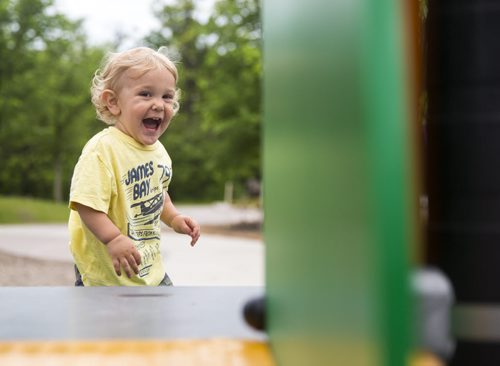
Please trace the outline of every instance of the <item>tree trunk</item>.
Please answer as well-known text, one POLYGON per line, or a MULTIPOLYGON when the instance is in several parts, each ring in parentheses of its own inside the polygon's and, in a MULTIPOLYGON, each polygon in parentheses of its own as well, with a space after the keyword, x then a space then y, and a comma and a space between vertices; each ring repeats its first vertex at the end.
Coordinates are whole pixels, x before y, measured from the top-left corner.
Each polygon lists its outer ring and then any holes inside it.
POLYGON ((53 194, 53 198, 55 202, 60 203, 62 202, 62 194, 63 196, 62 189, 62 160, 60 154, 57 154, 54 164, 54 173, 53 194))

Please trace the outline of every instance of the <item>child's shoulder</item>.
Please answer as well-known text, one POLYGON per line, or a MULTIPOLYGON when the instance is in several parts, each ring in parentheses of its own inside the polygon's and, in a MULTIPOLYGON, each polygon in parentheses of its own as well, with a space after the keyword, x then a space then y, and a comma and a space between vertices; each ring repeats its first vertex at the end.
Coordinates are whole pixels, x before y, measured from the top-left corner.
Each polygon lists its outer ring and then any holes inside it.
POLYGON ((109 127, 99 132, 89 139, 85 145, 83 149, 83 152, 87 152, 102 149, 102 148, 112 144, 113 137, 111 132, 111 128, 109 127))

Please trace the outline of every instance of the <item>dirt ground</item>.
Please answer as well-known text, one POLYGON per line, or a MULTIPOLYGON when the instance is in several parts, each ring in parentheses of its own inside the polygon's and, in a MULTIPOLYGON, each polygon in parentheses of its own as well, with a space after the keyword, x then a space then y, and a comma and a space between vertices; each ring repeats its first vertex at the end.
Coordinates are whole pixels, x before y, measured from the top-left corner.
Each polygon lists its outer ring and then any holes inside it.
MULTIPOLYGON (((73 265, 71 263, 55 261, 49 261, 16 256, 0 251, 0 286, 73 286, 75 278, 73 265)), ((219 227, 204 226, 201 233, 252 238, 261 238, 261 232, 259 227, 253 226, 217 226, 219 227)))
POLYGON ((0 251, 0 286, 73 286, 75 277, 72 263, 49 261, 19 257, 0 251))

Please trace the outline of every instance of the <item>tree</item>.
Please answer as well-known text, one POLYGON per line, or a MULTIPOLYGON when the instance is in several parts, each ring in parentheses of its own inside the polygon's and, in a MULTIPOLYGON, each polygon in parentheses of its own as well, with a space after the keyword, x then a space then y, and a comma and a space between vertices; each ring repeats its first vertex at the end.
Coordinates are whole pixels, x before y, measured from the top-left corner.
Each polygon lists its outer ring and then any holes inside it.
POLYGON ((203 120, 203 128, 216 136, 218 143, 223 145, 216 152, 213 169, 216 174, 216 181, 233 180, 241 185, 250 179, 260 179, 261 80, 262 76, 261 49, 261 28, 259 0, 224 0, 216 3, 215 12, 207 24, 210 39, 215 40, 209 49, 205 63, 204 73, 201 79, 201 98, 207 101, 215 91, 218 98, 212 98, 210 103, 199 109, 203 120))
POLYGON ((201 41, 205 27, 194 17, 195 8, 193 0, 180 0, 174 5, 164 7, 158 10, 156 14, 162 25, 159 31, 154 32, 146 38, 147 43, 155 49, 166 45, 175 58, 179 58, 178 67, 180 78, 178 86, 182 91, 180 111, 165 134, 162 139, 174 162, 173 168, 174 172, 171 193, 176 199, 189 199, 194 200, 216 198, 220 195, 214 182, 206 161, 211 158, 210 146, 211 136, 202 132, 201 126, 201 118, 196 106, 201 103, 199 85, 199 77, 207 50, 205 45, 201 41))
POLYGON ((161 29, 151 34, 146 40, 153 47, 166 45, 181 55, 179 85, 183 91, 180 114, 175 119, 165 136, 164 141, 180 174, 175 173, 172 188, 179 198, 202 199, 220 199, 223 195, 224 183, 229 180, 234 181, 241 187, 250 178, 260 178, 260 81, 261 77, 260 24, 260 12, 258 0, 221 0, 216 3, 215 12, 204 25, 195 18, 195 8, 193 0, 179 0, 176 5, 166 6, 158 11, 157 15, 162 24, 161 29))
POLYGON ((75 43, 66 44, 59 41, 53 44, 49 44, 45 52, 40 55, 37 70, 46 70, 55 64, 57 68, 55 72, 37 76, 48 89, 44 97, 39 99, 45 103, 45 107, 38 116, 38 126, 45 127, 46 142, 44 154, 48 157, 52 165, 52 173, 49 179, 52 183, 52 190, 54 201, 61 202, 67 195, 73 168, 84 144, 90 136, 96 132, 103 125, 96 122, 94 110, 90 102, 89 93, 89 86, 92 75, 102 56, 101 50, 75 49, 75 43))
POLYGON ((101 50, 88 48, 79 22, 73 22, 61 15, 49 11, 53 1, 47 0, 18 0, 10 1, 0 0, 0 50, 2 57, 0 64, 0 154, 1 158, 0 181, 0 193, 33 196, 47 198, 52 197, 60 202, 67 191, 72 169, 91 123, 95 123, 94 113, 88 100, 88 88, 92 71, 102 54, 101 50))

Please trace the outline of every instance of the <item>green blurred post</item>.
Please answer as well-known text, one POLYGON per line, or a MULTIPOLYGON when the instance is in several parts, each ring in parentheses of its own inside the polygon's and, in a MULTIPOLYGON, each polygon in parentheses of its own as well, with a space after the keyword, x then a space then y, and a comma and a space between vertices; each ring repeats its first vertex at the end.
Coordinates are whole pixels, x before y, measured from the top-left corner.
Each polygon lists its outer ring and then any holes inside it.
POLYGON ((400 3, 394 0, 307 0, 265 0, 263 4, 264 52, 264 186, 268 327, 272 349, 279 365, 400 366, 406 364, 410 344, 408 272, 410 248, 414 239, 410 199, 413 189, 410 179, 412 166, 410 143, 404 58, 402 46, 404 35, 400 3))

